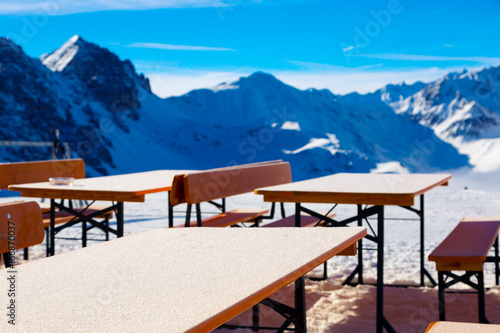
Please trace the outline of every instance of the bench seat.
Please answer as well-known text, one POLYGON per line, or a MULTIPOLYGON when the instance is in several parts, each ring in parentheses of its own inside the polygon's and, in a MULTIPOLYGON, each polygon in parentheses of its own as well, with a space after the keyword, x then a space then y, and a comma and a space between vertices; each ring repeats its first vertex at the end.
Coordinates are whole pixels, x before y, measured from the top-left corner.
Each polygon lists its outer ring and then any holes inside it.
MULTIPOLYGON (((235 225, 239 223, 255 221, 255 220, 260 219, 266 214, 268 213, 268 210, 257 210, 239 209, 226 212, 213 216, 202 219, 202 227, 226 227, 235 225)), ((193 221, 189 223, 189 227, 197 227, 197 221, 193 221)), ((175 227, 184 227, 184 225, 179 225, 175 227)))
MULTIPOLYGON (((75 216, 65 211, 55 211, 55 224, 61 224, 66 223, 72 220, 75 216)), ((44 228, 50 227, 50 207, 48 212, 43 212, 42 216, 43 218, 43 224, 44 228)), ((94 208, 89 208, 85 209, 84 215, 90 215, 101 210, 107 207, 95 206, 91 206, 94 208)), ((97 218, 107 218, 109 219, 113 217, 113 212, 109 212, 98 215, 97 218)), ((82 212, 85 208, 77 208, 76 211, 82 212)))
POLYGON ((500 333, 500 325, 488 324, 467 323, 463 322, 451 322, 441 321, 439 322, 434 322, 429 325, 425 333, 454 333, 458 332, 463 333, 500 333))
POLYGON ((430 261, 436 262, 436 268, 438 273, 439 321, 446 321, 445 308, 445 297, 446 289, 460 282, 464 283, 477 290, 478 300, 479 323, 489 323, 485 313, 485 301, 483 264, 487 261, 490 250, 494 245, 496 254, 494 258, 492 258, 496 265, 496 272, 499 273, 498 262, 498 233, 500 229, 500 217, 482 217, 478 218, 464 218, 428 257, 430 261), (465 271, 464 275, 458 275, 452 271, 465 271), (474 276, 477 283, 472 280, 474 276))
MULTIPOLYGON (((260 227, 295 227, 295 215, 292 215, 281 219, 262 226, 260 227)), ((313 216, 306 214, 301 214, 301 227, 312 227, 325 225, 323 220, 318 226, 318 222, 321 220, 313 216)), ((331 214, 327 216, 332 218, 336 215, 335 214, 331 214)))
POLYGON ((436 261, 436 270, 441 271, 461 270, 470 271, 481 271, 483 264, 486 260, 487 256, 495 241, 500 228, 500 217, 488 217, 484 218, 464 218, 455 228, 440 244, 429 256, 429 261, 436 261))

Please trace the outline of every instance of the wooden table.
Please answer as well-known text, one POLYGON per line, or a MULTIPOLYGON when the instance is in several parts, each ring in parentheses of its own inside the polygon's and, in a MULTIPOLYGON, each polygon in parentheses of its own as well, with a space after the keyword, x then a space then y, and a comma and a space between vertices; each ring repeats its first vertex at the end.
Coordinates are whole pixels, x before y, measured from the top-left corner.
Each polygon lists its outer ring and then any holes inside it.
MULTIPOLYGON (((332 228, 324 230, 317 228, 302 229, 292 228, 184 228, 180 229, 159 229, 142 232, 118 239, 17 266, 16 323, 15 330, 27 332, 209 332, 296 280, 296 326, 304 325, 301 331, 306 332, 305 313, 305 296, 303 275, 350 246, 367 234, 365 228, 332 228)), ((7 293, 9 281, 3 277, 0 281, 0 304, 9 304, 7 293)), ((0 321, 0 331, 9 332, 6 318, 0 321)), ((3 268, 2 277, 11 274, 3 268)))
MULTIPOLYGON (((161 170, 147 172, 101 177, 78 179, 74 180, 74 185, 52 185, 47 182, 15 185, 10 185, 8 190, 20 192, 21 196, 32 197, 49 198, 51 202, 51 226, 49 230, 49 254, 54 255, 54 240, 56 232, 54 222, 55 209, 64 210, 74 215, 78 218, 59 227, 58 231, 80 222, 84 224, 88 223, 104 231, 114 233, 119 237, 123 237, 124 213, 123 202, 145 202, 145 194, 170 191, 174 175, 195 172, 191 170, 161 170), (57 203, 55 199, 112 201, 112 205, 89 215, 82 214, 63 202, 57 203), (117 226, 116 230, 102 224, 95 220, 96 217, 112 210, 116 211, 117 226)), ((172 208, 169 203, 169 226, 173 225, 173 215, 172 208)))
MULTIPOLYGON (((436 283, 425 269, 424 244, 424 193, 439 185, 447 185, 452 176, 448 174, 362 174, 341 173, 332 175, 298 182, 259 189, 255 190, 255 194, 262 194, 266 202, 296 202, 296 226, 300 226, 300 213, 305 212, 309 214, 326 220, 330 226, 346 226, 350 223, 357 222, 360 227, 367 217, 376 215, 378 220, 376 235, 368 235, 367 238, 377 244, 377 332, 382 332, 384 326, 389 331, 395 331, 384 317, 383 312, 384 216, 384 206, 389 205, 400 206, 417 214, 420 220, 420 249, 421 285, 424 285, 424 277, 427 276, 435 286, 436 283), (330 219, 302 206, 303 203, 356 204, 359 208, 356 216, 340 221, 330 219), (418 208, 413 207, 416 196, 420 196, 420 204, 418 208), (362 205, 367 205, 364 209, 362 205)), ((362 246, 360 242, 358 254, 358 266, 347 280, 348 283, 358 274, 358 283, 363 283, 362 256, 362 246)))

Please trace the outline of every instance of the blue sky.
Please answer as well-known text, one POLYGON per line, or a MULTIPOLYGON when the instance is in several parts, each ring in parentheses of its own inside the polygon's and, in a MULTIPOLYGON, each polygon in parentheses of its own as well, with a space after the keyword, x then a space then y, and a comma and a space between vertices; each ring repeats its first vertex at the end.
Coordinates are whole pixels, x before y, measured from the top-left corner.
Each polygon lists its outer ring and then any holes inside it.
POLYGON ((0 0, 0 36, 9 37, 22 46, 26 53, 34 57, 53 51, 75 34, 107 48, 123 59, 130 59, 139 71, 150 77, 154 91, 163 96, 178 95, 195 88, 208 87, 249 74, 258 70, 271 73, 285 82, 300 88, 327 88, 341 94, 353 91, 364 92, 373 91, 388 83, 430 81, 450 71, 500 65, 500 1, 389 0, 379 1, 293 0, 141 0, 46 0, 42 1, 28 0, 17 2, 0 0))

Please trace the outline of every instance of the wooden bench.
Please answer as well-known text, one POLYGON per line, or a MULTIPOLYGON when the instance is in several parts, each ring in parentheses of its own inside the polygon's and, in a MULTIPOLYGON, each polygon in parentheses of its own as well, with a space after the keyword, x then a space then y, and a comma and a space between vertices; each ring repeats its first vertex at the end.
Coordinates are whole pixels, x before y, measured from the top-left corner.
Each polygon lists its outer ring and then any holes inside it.
MULTIPOLYGON (((47 182, 52 177, 71 177, 78 179, 85 177, 85 167, 83 159, 69 159, 65 160, 54 160, 26 162, 4 163, 0 163, 0 189, 7 189, 9 185, 42 182, 47 182)), ((56 211, 55 225, 65 224, 71 222, 74 217, 65 212, 56 211)), ((40 208, 43 214, 43 225, 47 233, 50 226, 50 205, 42 205, 40 208)), ((91 205, 76 209, 86 215, 93 214, 101 209, 95 205, 91 205)), ((82 230, 82 246, 86 247, 86 238, 87 232, 94 227, 91 226, 82 230)), ((103 219, 107 224, 112 216, 112 211, 97 217, 103 219)), ((25 247, 24 256, 26 261, 28 258, 28 249, 25 247)), ((106 232, 106 240, 110 238, 106 232)), ((48 237, 47 239, 47 250, 48 248, 48 237)))
POLYGON ((438 272, 439 300, 439 317, 441 321, 446 320, 445 311, 445 290, 450 287, 460 282, 464 283, 477 290, 478 296, 478 302, 479 322, 484 323, 488 323, 485 313, 483 264, 487 261, 492 261, 496 263, 496 272, 498 275, 498 233, 500 229, 500 217, 464 218, 455 228, 438 246, 429 256, 429 260, 436 262, 436 268, 438 272), (495 257, 487 257, 493 245, 495 248, 495 257), (459 276, 452 271, 465 271, 465 274, 459 276), (476 277, 477 283, 472 282, 471 277, 476 277), (446 281, 445 278, 451 278, 451 281, 446 281))
MULTIPOLYGON (((292 216, 285 217, 281 219, 267 224, 260 227, 274 228, 275 227, 295 227, 295 215, 290 215, 292 216)), ((301 216, 301 227, 311 227, 322 226, 325 224, 323 220, 317 218, 307 214, 303 213, 301 216)), ((328 217, 333 218, 336 214, 329 214, 328 217)))
POLYGON ((36 202, 15 202, 11 203, 0 204, 0 252, 3 256, 5 267, 12 267, 14 264, 15 254, 14 250, 25 248, 42 243, 44 236, 44 232, 40 207, 36 202))
POLYGON ((465 333, 500 333, 500 325, 496 325, 490 324, 487 325, 483 324, 470 323, 460 322, 434 322, 430 324, 425 332, 428 333, 458 333, 456 332, 465 333))
POLYGON ((266 162, 208 170, 185 175, 179 175, 174 178, 169 202, 174 206, 183 203, 189 204, 186 216, 185 227, 195 226, 202 227, 219 227, 234 226, 243 222, 252 222, 256 227, 269 211, 264 209, 239 209, 227 212, 225 210, 225 202, 217 207, 222 210, 221 214, 202 219, 200 203, 211 202, 220 199, 224 199, 231 196, 252 192, 255 188, 276 185, 291 181, 291 171, 289 163, 278 161, 266 162), (196 206, 196 221, 190 221, 192 205, 196 206))
MULTIPOLYGON (((278 160, 268 162, 258 163, 208 170, 186 175, 179 175, 174 178, 170 200, 171 205, 183 203, 198 205, 202 202, 208 202, 229 196, 250 192, 259 187, 278 185, 292 182, 290 163, 278 160)), ((224 211, 220 214, 200 220, 190 221, 190 210, 189 206, 185 226, 189 227, 200 226, 221 227, 232 226, 242 222, 255 221, 257 227, 262 218, 274 218, 274 203, 269 216, 263 216, 269 210, 256 210, 238 209, 228 212, 224 211)), ((266 224, 261 227, 295 227, 295 215, 285 217, 282 209, 282 219, 266 224)), ((301 214, 301 221, 302 227, 312 227, 324 224, 319 218, 306 214, 301 214)), ((332 213, 327 216, 332 218, 336 215, 332 213)))
MULTIPOLYGON (((202 220, 201 226, 208 227, 226 227, 235 225, 239 223, 244 223, 250 221, 257 221, 261 219, 263 215, 269 211, 267 210, 262 210, 258 209, 254 210, 242 209, 238 209, 227 212, 223 212, 219 214, 214 216, 208 217, 202 220)), ((198 227, 198 221, 191 221, 187 227, 198 227)), ((179 227, 184 227, 182 226, 176 226, 179 227)))

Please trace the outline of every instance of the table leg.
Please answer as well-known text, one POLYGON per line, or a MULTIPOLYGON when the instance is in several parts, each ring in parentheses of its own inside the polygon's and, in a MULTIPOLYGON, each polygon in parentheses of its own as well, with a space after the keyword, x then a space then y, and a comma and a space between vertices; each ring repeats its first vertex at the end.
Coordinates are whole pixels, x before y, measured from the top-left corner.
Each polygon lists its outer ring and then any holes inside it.
POLYGON ((170 202, 170 197, 171 193, 172 192, 168 191, 168 227, 171 228, 172 228, 174 224, 173 221, 174 216, 173 215, 173 207, 170 202))
POLYGON ((425 244, 424 215, 424 196, 423 193, 420 197, 420 286, 424 286, 425 284, 424 278, 425 278, 425 257, 424 253, 425 249, 425 244))
POLYGON ((117 224, 117 237, 123 237, 124 231, 124 206, 123 202, 117 202, 117 210, 116 214, 117 224))
MULTIPOLYGON (((363 243, 361 238, 358 242, 358 270, 359 268, 358 275, 358 284, 363 284, 363 243)), ((358 220, 358 226, 362 226, 363 220, 360 216, 361 216, 362 212, 362 207, 361 205, 357 205, 357 210, 359 219, 358 220)))
POLYGON ((50 224, 49 233, 50 237, 46 240, 49 242, 48 246, 49 250, 48 252, 48 256, 52 256, 54 255, 55 235, 55 200, 51 198, 50 203, 50 224))
POLYGON ((495 258, 495 285, 497 285, 498 287, 500 280, 500 275, 499 256, 499 239, 498 234, 494 244, 495 258))
POLYGON ((384 327, 388 333, 396 332, 389 322, 384 316, 384 247, 384 206, 378 206, 377 223, 377 279, 376 322, 376 333, 383 333, 384 327))
POLYGON ((295 206, 295 227, 301 227, 301 205, 300 203, 296 203, 295 206))
POLYGON ((376 316, 376 329, 377 333, 383 333, 383 324, 384 318, 383 309, 384 301, 383 297, 384 291, 384 211, 383 206, 379 206, 378 221, 377 225, 378 231, 377 236, 378 240, 377 249, 377 283, 376 316))
POLYGON ((295 309, 297 316, 296 329, 300 332, 307 332, 306 319, 306 315, 305 292, 305 285, 304 278, 303 276, 295 281, 295 309))
POLYGON ((424 193, 420 197, 420 208, 419 212, 420 220, 420 278, 421 276, 420 282, 420 286, 425 286, 425 277, 427 276, 433 287, 434 286, 438 285, 429 272, 425 269, 425 222, 424 199, 424 193))

